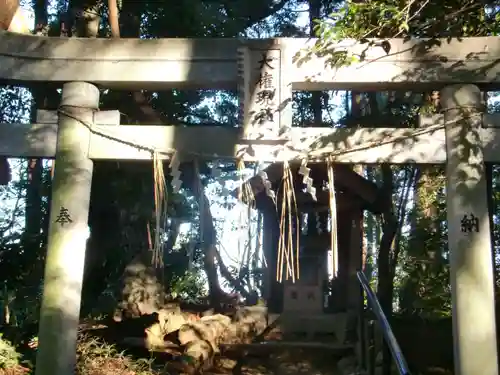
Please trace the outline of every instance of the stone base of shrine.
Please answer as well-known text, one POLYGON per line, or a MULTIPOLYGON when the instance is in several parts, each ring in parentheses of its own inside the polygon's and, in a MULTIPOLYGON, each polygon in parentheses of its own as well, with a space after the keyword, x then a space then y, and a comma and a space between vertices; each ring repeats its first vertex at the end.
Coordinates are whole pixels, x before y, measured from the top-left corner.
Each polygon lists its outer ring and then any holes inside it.
MULTIPOLYGON (((350 341, 350 332, 355 329, 355 315, 347 312, 331 314, 317 313, 309 313, 288 311, 279 315, 281 316, 278 328, 284 340, 301 340, 320 342, 326 342, 338 345, 342 345, 350 341)), ((270 318, 270 321, 276 320, 277 316, 270 318)))

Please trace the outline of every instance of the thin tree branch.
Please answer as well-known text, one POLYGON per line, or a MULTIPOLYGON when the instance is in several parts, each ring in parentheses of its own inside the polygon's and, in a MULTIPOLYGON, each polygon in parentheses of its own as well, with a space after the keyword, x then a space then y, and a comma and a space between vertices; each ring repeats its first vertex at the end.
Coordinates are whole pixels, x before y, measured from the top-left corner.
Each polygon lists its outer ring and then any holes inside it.
POLYGON ((109 21, 111 32, 111 36, 114 38, 120 38, 119 17, 119 13, 118 9, 117 0, 108 0, 108 13, 109 21))

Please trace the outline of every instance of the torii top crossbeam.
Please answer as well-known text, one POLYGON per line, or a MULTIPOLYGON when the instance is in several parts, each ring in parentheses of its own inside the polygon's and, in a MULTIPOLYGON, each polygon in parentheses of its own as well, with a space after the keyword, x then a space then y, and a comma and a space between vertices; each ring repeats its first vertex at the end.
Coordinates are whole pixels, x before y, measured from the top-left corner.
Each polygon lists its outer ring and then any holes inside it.
MULTIPOLYGON (((424 88, 437 89, 445 84, 460 83, 472 83, 498 87, 500 44, 497 37, 483 37, 433 41, 393 39, 388 40, 391 49, 388 53, 380 46, 367 48, 365 62, 340 68, 332 68, 328 62, 328 57, 296 60, 297 54, 304 56, 303 51, 314 44, 316 40, 283 38, 258 40, 238 39, 117 39, 49 38, 16 34, 2 31, 0 35, 0 81, 9 83, 86 81, 108 88, 145 89, 186 88, 236 88, 241 79, 242 51, 246 48, 253 50, 274 50, 279 51, 287 83, 295 90, 356 89, 366 91, 405 88, 411 83, 413 89, 424 88)), ((346 40, 328 50, 346 50, 356 55, 366 49, 368 45, 346 40)))

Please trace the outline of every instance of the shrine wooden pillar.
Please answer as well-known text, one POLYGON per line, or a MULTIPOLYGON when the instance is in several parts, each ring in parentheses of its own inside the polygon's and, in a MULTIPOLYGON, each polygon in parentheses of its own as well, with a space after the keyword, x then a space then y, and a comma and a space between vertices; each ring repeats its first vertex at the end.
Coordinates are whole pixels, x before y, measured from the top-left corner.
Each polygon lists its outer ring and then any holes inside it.
POLYGON ((281 312, 283 304, 283 284, 277 282, 277 276, 276 272, 277 264, 277 252, 279 237, 279 225, 278 216, 273 201, 269 197, 265 197, 266 204, 262 204, 261 208, 263 215, 263 251, 266 264, 263 271, 264 273, 263 277, 264 289, 263 296, 266 302, 270 312, 281 312))
POLYGON ((357 272, 362 269, 363 257, 363 210, 354 209, 350 214, 350 222, 351 224, 348 262, 347 267, 348 267, 347 274, 348 279, 347 296, 347 309, 357 312, 360 302, 360 284, 357 277, 357 272))
POLYGON ((71 82, 63 86, 58 128, 55 175, 53 181, 53 192, 50 210, 50 221, 39 332, 39 345, 36 364, 36 375, 67 375, 75 372, 77 333, 79 322, 86 244, 89 235, 88 228, 88 218, 93 167, 93 163, 88 157, 90 134, 89 124, 94 123, 94 116, 99 106, 99 89, 92 84, 81 82, 71 82))
POLYGON ((444 88, 441 92, 441 103, 444 113, 447 160, 446 172, 447 178, 447 205, 448 237, 450 256, 450 276, 451 280, 455 371, 455 375, 498 375, 498 370, 492 254, 490 222, 489 218, 486 180, 482 146, 479 133, 484 107, 481 91, 476 85, 458 84, 444 88))

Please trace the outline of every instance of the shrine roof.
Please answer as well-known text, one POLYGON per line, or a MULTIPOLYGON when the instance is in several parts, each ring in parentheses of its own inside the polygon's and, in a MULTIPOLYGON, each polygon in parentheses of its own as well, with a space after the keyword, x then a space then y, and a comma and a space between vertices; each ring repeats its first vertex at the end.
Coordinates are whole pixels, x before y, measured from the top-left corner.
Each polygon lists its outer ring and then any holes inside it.
MULTIPOLYGON (((374 183, 368 180, 353 170, 351 166, 343 164, 335 164, 333 168, 334 172, 334 181, 336 189, 337 201, 340 210, 350 208, 367 209, 375 213, 380 213, 383 209, 380 188, 374 183)), ((310 176, 313 180, 313 184, 317 187, 315 197, 308 193, 303 191, 305 186, 302 181, 303 177, 299 174, 300 162, 289 165, 294 177, 294 187, 298 210, 319 212, 329 209, 329 190, 322 187, 327 180, 327 163, 310 163, 306 166, 311 169, 310 176)), ((261 206, 259 201, 270 199, 265 190, 262 177, 257 174, 244 182, 250 187, 256 202, 256 208, 260 209, 266 205, 261 206)), ((283 176, 283 163, 273 163, 264 170, 275 194, 279 191, 283 176)), ((240 197, 240 188, 242 201, 247 204, 252 200, 245 193, 241 185, 230 194, 235 197, 240 197)))

